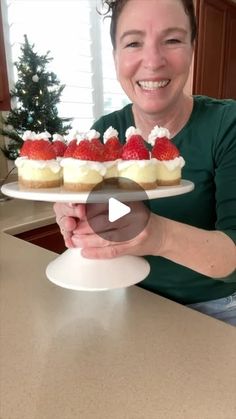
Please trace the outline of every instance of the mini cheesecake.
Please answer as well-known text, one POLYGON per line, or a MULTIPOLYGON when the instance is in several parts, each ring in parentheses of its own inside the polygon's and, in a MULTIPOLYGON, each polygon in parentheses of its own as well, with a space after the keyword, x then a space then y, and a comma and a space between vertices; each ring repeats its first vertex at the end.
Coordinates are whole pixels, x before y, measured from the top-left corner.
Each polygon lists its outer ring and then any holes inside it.
POLYGON ((78 140, 75 146, 71 147, 71 154, 69 154, 69 146, 66 152, 64 157, 61 161, 61 165, 63 169, 63 177, 64 189, 70 191, 89 191, 95 187, 98 183, 102 182, 105 173, 105 169, 102 163, 102 155, 100 150, 97 146, 87 139, 86 138, 78 140))
POLYGON ((170 135, 169 131, 165 128, 156 126, 151 132, 148 138, 148 142, 152 145, 152 149, 151 154, 156 163, 156 173, 157 185, 162 186, 169 186, 178 185, 181 180, 181 173, 185 162, 178 149, 174 143, 170 139, 170 135))
POLYGON ((141 134, 140 130, 133 127, 129 127, 126 132, 126 143, 123 147, 121 157, 121 159, 118 163, 118 169, 119 183, 122 188, 126 188, 129 183, 124 180, 126 179, 130 180, 136 183, 144 189, 152 189, 156 188, 156 165, 154 160, 150 158, 150 154, 147 148, 144 140, 141 134))
POLYGON ((38 134, 28 132, 23 138, 24 143, 20 151, 20 157, 16 158, 15 164, 18 169, 18 179, 20 187, 35 188, 35 189, 42 188, 48 188, 57 187, 62 184, 62 170, 59 162, 56 157, 56 153, 53 148, 52 144, 49 140, 50 134, 46 132, 38 134))

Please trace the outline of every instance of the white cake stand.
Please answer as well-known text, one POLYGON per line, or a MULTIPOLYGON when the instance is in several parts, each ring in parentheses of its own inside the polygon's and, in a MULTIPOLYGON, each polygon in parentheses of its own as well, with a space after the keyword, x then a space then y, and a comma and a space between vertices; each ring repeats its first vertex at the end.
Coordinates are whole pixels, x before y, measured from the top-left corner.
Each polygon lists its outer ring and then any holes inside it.
MULTIPOLYGON (((52 282, 62 287, 75 290, 81 290, 94 291, 121 288, 133 285, 145 279, 149 273, 150 267, 148 263, 144 258, 135 256, 123 256, 112 259, 100 260, 93 260, 84 258, 78 248, 74 248, 67 250, 48 265, 46 269, 46 276, 52 282)), ((2 186, 2 193, 13 198, 50 202, 59 202, 86 203, 88 198, 89 193, 81 192, 82 193, 64 191, 63 188, 37 189, 20 188, 17 181, 2 186)), ((145 192, 148 199, 153 199, 174 196, 184 194, 193 190, 195 185, 191 182, 186 180, 182 180, 180 185, 167 187, 159 187, 153 190, 146 190, 145 192)), ((115 190, 115 198, 124 202, 138 201, 143 199, 143 193, 139 191, 133 191, 115 190)), ((92 199, 90 194, 89 202, 99 203, 107 201, 108 197, 112 197, 112 189, 110 190, 93 192, 92 199)))

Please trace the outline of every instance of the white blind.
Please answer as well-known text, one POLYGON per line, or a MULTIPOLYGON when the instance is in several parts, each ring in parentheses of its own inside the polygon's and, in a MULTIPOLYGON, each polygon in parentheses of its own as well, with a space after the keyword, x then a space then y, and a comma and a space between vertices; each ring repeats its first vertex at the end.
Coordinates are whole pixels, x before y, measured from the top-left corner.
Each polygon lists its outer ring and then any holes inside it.
MULTIPOLYGON (((72 126, 82 131, 88 130, 94 121, 104 113, 108 113, 123 106, 128 102, 117 81, 112 56, 112 52, 109 34, 109 19, 102 19, 95 9, 100 6, 100 0, 4 0, 7 8, 8 32, 9 36, 8 61, 17 61, 20 54, 20 45, 24 40, 23 35, 26 34, 30 43, 35 45, 35 51, 43 55, 49 50, 53 60, 47 68, 57 74, 61 83, 66 85, 61 98, 61 102, 58 106, 60 117, 73 117, 72 126)), ((13 80, 16 80, 16 73, 13 80)))

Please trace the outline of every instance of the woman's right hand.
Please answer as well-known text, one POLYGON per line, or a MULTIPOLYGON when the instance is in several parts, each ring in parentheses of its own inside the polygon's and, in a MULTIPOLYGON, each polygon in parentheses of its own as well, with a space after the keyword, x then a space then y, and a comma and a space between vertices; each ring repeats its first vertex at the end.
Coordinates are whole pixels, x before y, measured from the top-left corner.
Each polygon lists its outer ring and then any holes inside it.
POLYGON ((71 239, 73 235, 74 230, 78 227, 80 219, 84 219, 86 213, 84 204, 64 203, 55 203, 53 207, 56 217, 56 221, 60 228, 61 233, 64 239, 66 247, 70 248, 74 247, 73 243, 71 239))

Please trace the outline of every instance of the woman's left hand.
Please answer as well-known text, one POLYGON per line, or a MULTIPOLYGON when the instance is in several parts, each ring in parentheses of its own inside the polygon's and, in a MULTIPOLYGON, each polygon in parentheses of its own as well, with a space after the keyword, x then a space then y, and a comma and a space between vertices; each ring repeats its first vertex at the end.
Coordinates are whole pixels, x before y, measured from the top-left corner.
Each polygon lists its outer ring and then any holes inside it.
POLYGON ((164 241, 164 228, 163 219, 155 214, 151 213, 149 209, 141 202, 133 202, 128 204, 131 210, 130 213, 112 223, 108 221, 108 207, 104 204, 88 204, 85 218, 80 221, 78 228, 73 231, 72 240, 74 246, 81 248, 82 255, 87 258, 101 259, 112 258, 123 255, 135 255, 139 256, 150 255, 158 255, 164 241))

